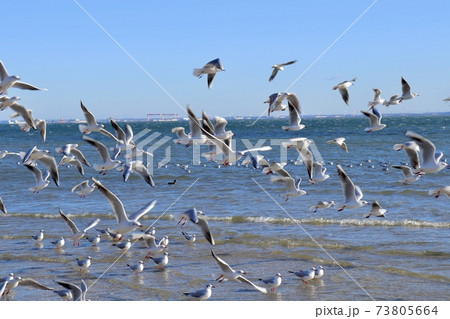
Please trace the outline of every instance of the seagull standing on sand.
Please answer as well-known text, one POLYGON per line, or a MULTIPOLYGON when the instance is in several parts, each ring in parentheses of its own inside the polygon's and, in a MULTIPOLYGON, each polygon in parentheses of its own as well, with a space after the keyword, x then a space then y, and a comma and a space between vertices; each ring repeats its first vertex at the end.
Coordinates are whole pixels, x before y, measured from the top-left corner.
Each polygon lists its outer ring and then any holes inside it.
POLYGON ((206 287, 206 288, 199 290, 191 292, 183 292, 184 295, 192 297, 202 301, 210 298, 212 294, 212 288, 215 288, 215 286, 211 284, 207 284, 206 287))
POLYGON ((317 270, 313 267, 309 268, 309 270, 305 271, 303 271, 301 270, 296 272, 294 271, 289 271, 289 273, 292 273, 298 277, 306 284, 308 284, 308 280, 312 280, 315 276, 315 270, 317 270))
POLYGON ((337 210, 342 212, 345 208, 349 209, 353 209, 361 207, 365 205, 371 205, 366 201, 362 200, 363 194, 358 185, 354 185, 352 181, 339 164, 338 163, 337 168, 339 177, 341 182, 344 195, 344 204, 337 210))
POLYGON ((277 75, 278 71, 282 71, 284 70, 284 66, 290 65, 295 63, 298 60, 294 60, 284 63, 280 64, 276 64, 271 67, 275 70, 273 70, 271 75, 269 79, 269 81, 272 81, 275 77, 277 75))
POLYGON ((218 58, 209 62, 201 68, 195 68, 193 72, 194 76, 201 78, 203 74, 207 74, 208 76, 207 81, 209 90, 210 89, 211 89, 213 82, 217 72, 224 71, 226 71, 225 70, 219 58, 218 58))
POLYGON ((278 272, 275 276, 267 279, 263 279, 259 278, 258 280, 265 284, 266 285, 270 288, 271 292, 274 292, 275 288, 276 288, 281 285, 282 281, 282 275, 279 273, 278 272))
POLYGON ((41 242, 44 238, 44 230, 41 229, 39 233, 36 235, 32 236, 32 238, 38 242, 41 242))
POLYGON ((137 275, 143 271, 144 269, 144 263, 141 259, 138 263, 139 264, 133 265, 127 264, 128 267, 133 271, 134 271, 135 275, 137 275))
POLYGON ((258 286, 249 280, 242 276, 242 274, 246 274, 247 273, 242 270, 235 270, 230 267, 228 263, 227 263, 215 254, 213 250, 211 250, 212 255, 218 265, 221 269, 222 270, 222 274, 215 280, 221 282, 227 280, 235 281, 247 284, 251 286, 257 290, 263 293, 267 293, 267 289, 262 287, 258 286))
POLYGON ((333 87, 333 91, 334 90, 338 89, 344 101, 348 106, 349 104, 349 94, 348 89, 356 80, 357 82, 357 78, 354 78, 353 80, 347 81, 342 82, 337 85, 333 87))

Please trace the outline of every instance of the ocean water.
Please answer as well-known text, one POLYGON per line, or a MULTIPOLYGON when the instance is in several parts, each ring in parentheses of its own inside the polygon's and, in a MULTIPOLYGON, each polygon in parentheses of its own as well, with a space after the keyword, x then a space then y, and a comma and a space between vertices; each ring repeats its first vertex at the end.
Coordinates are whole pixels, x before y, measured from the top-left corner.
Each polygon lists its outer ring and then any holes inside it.
MULTIPOLYGON (((298 132, 286 132, 281 129, 287 119, 263 119, 250 126, 254 120, 230 120, 227 127, 235 133, 236 148, 240 150, 255 145, 271 145, 273 149, 262 154, 269 160, 287 160, 286 170, 292 175, 303 177, 302 187, 308 194, 285 201, 283 185, 270 183, 270 177, 255 169, 241 165, 223 166, 197 154, 208 150, 203 145, 199 152, 174 143, 171 129, 176 126, 188 127, 188 122, 131 122, 135 135, 143 134, 140 140, 146 149, 155 148, 153 160, 148 158, 156 186, 152 188, 135 174, 123 183, 121 173, 115 170, 101 176, 91 167, 85 167, 85 175, 81 176, 74 167, 60 167, 60 188, 52 183, 37 195, 27 189, 35 184, 33 175, 19 163, 19 156, 8 156, 0 160, 3 186, 0 192, 9 214, 0 214, 0 278, 12 272, 22 277, 31 277, 48 286, 60 289, 55 280, 79 284, 82 277, 89 286, 87 298, 91 300, 189 300, 181 292, 201 289, 220 275, 220 270, 211 255, 211 249, 234 268, 246 270, 246 277, 254 282, 281 272, 284 281, 275 293, 263 294, 244 284, 235 282, 217 283, 210 300, 448 300, 450 296, 449 198, 443 196, 437 199, 427 194, 428 190, 450 184, 450 170, 446 169, 434 174, 426 175, 416 182, 405 186, 398 181, 402 176, 400 170, 382 168, 408 161, 405 153, 393 150, 393 144, 409 141, 404 132, 411 130, 430 139, 445 156, 450 155, 450 116, 385 116, 382 121, 389 126, 380 132, 366 133, 367 119, 362 117, 346 118, 308 118, 303 121, 307 128, 298 132), (127 213, 135 212, 154 199, 158 201, 154 209, 140 220, 146 226, 155 226, 157 238, 170 237, 168 266, 160 271, 150 259, 138 277, 126 266, 144 259, 147 253, 146 247, 137 241, 125 255, 105 237, 96 248, 83 239, 80 246, 71 246, 69 229, 58 213, 59 209, 69 215, 80 228, 97 218, 102 220, 96 228, 113 227, 116 222, 109 204, 100 192, 95 191, 83 199, 70 191, 73 185, 94 176, 122 200, 127 213), (367 201, 377 200, 388 211, 385 218, 364 218, 370 206, 337 212, 336 206, 313 213, 309 208, 320 200, 333 200, 339 205, 343 200, 342 188, 337 173, 336 164, 341 164, 354 183, 360 186, 367 201), (308 137, 314 141, 314 156, 322 158, 330 179, 312 186, 308 181, 305 165, 296 164, 298 152, 279 148, 280 141, 296 137, 308 137), (179 214, 194 206, 206 215, 217 245, 211 246, 202 235, 197 226, 189 222, 182 226, 177 223, 179 214), (306 284, 289 272, 321 265, 325 268, 325 275, 306 284), (92 265, 86 272, 77 270, 75 259, 92 256, 92 265), (349 153, 325 141, 341 136, 346 137, 349 153), (38 247, 31 238, 41 229, 46 230, 43 245, 38 247), (55 250, 50 242, 61 236, 67 239, 63 250, 55 250), (197 234, 197 242, 189 245, 182 235, 182 231, 197 234), (164 160, 168 162, 158 168, 158 163, 164 160), (177 184, 169 185, 175 178, 177 184)), ((77 143, 91 164, 100 162, 100 157, 94 148, 82 140, 77 124, 48 124, 47 142, 43 143, 38 132, 23 133, 16 125, 0 125, 0 149, 14 152, 25 151, 34 146, 51 151, 58 161, 62 157, 54 149, 68 143, 77 143)), ((2 299, 13 300, 61 300, 53 293, 20 286, 2 299)), ((89 135, 111 148, 114 142, 97 132, 89 135)), ((87 235, 97 234, 93 228, 87 235)))

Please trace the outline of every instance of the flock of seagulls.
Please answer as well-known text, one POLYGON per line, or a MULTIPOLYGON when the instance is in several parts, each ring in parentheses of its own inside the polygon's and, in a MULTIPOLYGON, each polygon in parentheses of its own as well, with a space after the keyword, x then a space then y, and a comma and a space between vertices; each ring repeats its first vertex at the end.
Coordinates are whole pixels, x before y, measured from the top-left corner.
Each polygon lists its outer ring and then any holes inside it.
MULTIPOLYGON (((124 130, 114 119, 109 120, 116 134, 107 131, 103 124, 99 124, 91 111, 80 101, 81 108, 87 123, 79 125, 81 140, 97 150, 99 157, 97 162, 90 164, 75 141, 54 150, 63 156, 58 163, 49 150, 40 150, 35 146, 23 152, 15 153, 0 150, 0 159, 9 156, 18 156, 24 166, 34 174, 37 184, 29 189, 37 194, 51 184, 50 178, 56 186, 60 187, 59 170, 62 166, 76 167, 79 174, 83 177, 85 167, 93 167, 101 176, 115 170, 122 172, 122 180, 126 183, 131 173, 137 174, 151 187, 157 187, 145 164, 141 161, 132 159, 138 154, 146 153, 134 144, 132 127, 127 124, 124 130), (109 138, 115 145, 112 149, 89 135, 99 133, 109 138)), ((146 256, 134 264, 126 265, 136 276, 144 270, 146 261, 150 260, 161 270, 169 265, 169 236, 156 241, 155 228, 147 228, 139 220, 156 206, 158 200, 152 200, 136 212, 129 214, 120 199, 96 178, 92 177, 73 186, 71 191, 83 198, 95 191, 100 191, 110 206, 117 223, 105 229, 96 229, 97 235, 87 235, 101 222, 98 218, 80 229, 73 220, 60 209, 59 214, 69 228, 72 245, 76 250, 84 237, 94 246, 99 245, 105 235, 122 253, 130 250, 136 241, 142 241, 148 252, 146 256)), ((184 127, 176 127, 171 130, 178 137, 173 141, 188 148, 193 145, 209 145, 209 151, 201 155, 225 166, 235 165, 242 159, 241 165, 249 165, 267 175, 271 175, 270 182, 284 184, 285 193, 281 193, 287 200, 307 194, 301 187, 302 178, 291 174, 285 169, 286 164, 267 160, 258 152, 271 151, 270 145, 237 151, 231 147, 234 133, 226 129, 227 120, 216 115, 213 122, 203 110, 201 118, 197 118, 192 108, 187 106, 190 133, 186 133, 184 127)), ((404 178, 401 182, 405 185, 416 181, 425 174, 435 174, 448 166, 441 160, 443 155, 430 140, 409 130, 406 135, 411 141, 393 146, 395 150, 405 150, 411 165, 392 165, 403 172, 404 178)), ((337 174, 342 186, 343 202, 337 206, 334 201, 323 200, 309 208, 314 212, 336 206, 338 211, 371 205, 371 209, 364 217, 385 217, 386 210, 376 200, 371 203, 362 199, 363 192, 338 163, 337 174)), ((40 289, 53 291, 64 300, 86 300, 88 286, 82 279, 80 286, 62 281, 54 281, 65 289, 47 287, 30 278, 23 278, 12 273, 0 279, 0 296, 5 295, 20 284, 40 289)), ((279 273, 269 278, 258 278, 258 284, 245 277, 246 271, 234 269, 211 249, 211 255, 220 270, 220 275, 215 279, 218 283, 229 281, 243 284, 262 293, 272 292, 281 285, 283 276, 279 273)), ((296 150, 305 164, 309 182, 313 185, 325 182, 330 176, 321 162, 316 159, 310 147, 314 142, 306 137, 287 139, 281 146, 296 150)), ((298 97, 295 93, 279 92, 269 96, 268 114, 289 109, 289 124, 281 128, 286 131, 299 131, 306 127, 301 121, 301 109, 298 97)), ((377 132, 387 127, 381 123, 382 116, 375 106, 380 105, 390 106, 414 98, 419 94, 412 93, 409 85, 402 77, 402 95, 393 95, 389 101, 381 98, 381 90, 374 89, 375 95, 373 101, 368 101, 369 111, 360 111, 369 118, 370 126, 366 132, 377 132)), ((16 113, 12 116, 21 116, 26 123, 21 128, 39 130, 44 141, 46 137, 45 121, 33 119, 31 111, 18 104, 19 98, 0 95, 0 110, 11 109, 16 113)), ((180 214, 178 224, 182 228, 188 221, 197 226, 210 246, 217 246, 205 213, 192 207, 180 214)), ((8 89, 45 90, 20 81, 19 76, 10 76, 0 60, 0 94, 6 94, 8 89)), ((196 76, 208 75, 207 84, 210 89, 217 73, 225 70, 220 59, 214 59, 192 73, 196 76)), ((304 270, 288 271, 306 284, 310 281, 325 276, 322 265, 304 270)), ((209 283, 203 289, 182 293, 186 296, 200 300, 209 299, 215 286, 209 283)), ((345 103, 349 105, 349 89, 358 78, 337 84, 333 89, 338 89, 345 103)), ((90 256, 74 260, 80 271, 87 271, 94 259, 90 256)), ((269 81, 273 81, 279 71, 297 61, 296 60, 274 65, 269 81)), ((437 198, 442 195, 450 196, 450 185, 438 189, 430 190, 428 194, 437 198)), ((338 145, 345 152, 349 152, 345 137, 337 137, 325 143, 338 145)), ((58 250, 67 244, 63 235, 50 243, 58 250)), ((198 239, 197 235, 181 231, 187 243, 194 243, 198 239)), ((41 244, 45 233, 43 229, 31 238, 41 244)), ((0 199, 0 210, 7 214, 6 204, 0 199)), ((175 184, 176 180, 167 184, 175 184)))

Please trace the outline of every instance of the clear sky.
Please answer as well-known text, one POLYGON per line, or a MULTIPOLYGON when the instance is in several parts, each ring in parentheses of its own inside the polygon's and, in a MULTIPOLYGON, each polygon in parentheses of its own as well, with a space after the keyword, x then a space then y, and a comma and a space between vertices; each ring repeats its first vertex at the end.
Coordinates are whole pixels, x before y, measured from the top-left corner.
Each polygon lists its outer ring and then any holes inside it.
MULTIPOLYGON (((210 114, 223 116, 246 115, 258 116, 268 108, 263 102, 274 92, 284 91, 299 79, 289 90, 299 97, 304 114, 358 114, 373 97, 372 87, 381 89, 384 99, 401 92, 401 75, 405 78, 419 97, 389 108, 379 106, 380 112, 450 112, 450 104, 441 100, 450 96, 450 23, 448 17, 450 1, 394 1, 380 0, 314 65, 301 78, 297 78, 375 1, 371 0, 291 1, 78 1, 173 98, 169 97, 73 0, 23 1, 3 2, 3 32, 0 58, 10 74, 18 75, 26 82, 49 89, 47 93, 10 89, 7 95, 22 97, 21 104, 32 109, 36 118, 56 119, 63 118, 83 118, 79 103, 80 99, 99 118, 145 118, 147 113, 178 113, 184 116, 185 105, 190 104, 199 116, 204 109, 210 114), (206 77, 199 79, 193 76, 192 70, 219 56, 226 70, 218 74, 211 90, 207 88, 206 77), (359 79, 350 89, 350 106, 346 106, 338 92, 331 89, 335 84, 355 77, 359 79), (278 74, 272 82, 268 81, 273 65, 294 59, 299 61, 278 74)), ((11 111, 2 111, 0 120, 7 120, 11 111)))

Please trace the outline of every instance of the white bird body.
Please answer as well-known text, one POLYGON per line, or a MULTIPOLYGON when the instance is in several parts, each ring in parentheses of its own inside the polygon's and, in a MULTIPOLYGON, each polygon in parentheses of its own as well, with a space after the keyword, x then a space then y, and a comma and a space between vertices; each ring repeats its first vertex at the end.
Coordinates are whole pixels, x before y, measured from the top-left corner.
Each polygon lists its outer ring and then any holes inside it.
POLYGON ((396 105, 401 103, 401 99, 398 94, 394 94, 396 95, 391 96, 389 100, 390 101, 387 101, 383 102, 383 106, 384 104, 387 108, 388 107, 391 105, 396 105))
POLYGON ((419 155, 420 149, 418 145, 413 141, 409 141, 402 144, 395 144, 393 147, 394 150, 399 151, 403 149, 404 149, 409 159, 411 167, 414 169, 418 169, 420 166, 420 160, 419 155))
POLYGON ((287 131, 298 131, 304 128, 305 128, 305 124, 301 124, 301 118, 300 116, 301 112, 301 108, 300 103, 297 97, 294 93, 284 93, 286 96, 287 101, 288 99, 289 121, 289 125, 287 126, 282 126, 282 130, 283 129, 287 131))
POLYGON ((436 147, 431 141, 420 135, 410 131, 407 131, 405 135, 412 139, 416 142, 420 149, 422 160, 419 168, 413 170, 413 173, 425 174, 435 173, 447 167, 447 163, 439 161, 444 154, 440 152, 436 152, 436 147))
POLYGON ((209 90, 210 89, 211 89, 214 79, 217 73, 221 71, 225 71, 225 70, 219 58, 218 58, 209 62, 202 67, 204 68, 195 68, 193 72, 194 76, 201 78, 203 74, 207 74, 208 76, 207 81, 209 90))
POLYGON ((384 214, 388 211, 385 209, 383 209, 377 201, 376 201, 372 203, 372 206, 370 212, 365 215, 366 218, 368 218, 373 215, 373 216, 378 217, 385 217, 385 215, 384 214))
POLYGON ((410 86, 402 76, 401 80, 402 88, 402 95, 399 100, 399 103, 403 101, 403 100, 407 100, 412 99, 419 95, 420 94, 414 93, 412 93, 411 90, 410 86))
POLYGON ((2 111, 6 109, 8 107, 16 103, 17 103, 17 101, 21 100, 21 98, 16 96, 11 97, 5 96, 0 96, 0 110, 2 111))
POLYGON ((65 239, 62 237, 61 237, 55 241, 50 242, 54 245, 54 246, 57 250, 58 249, 63 247, 65 243, 65 239))
POLYGON ((212 288, 215 288, 215 286, 207 283, 206 288, 199 290, 191 292, 184 292, 183 294, 187 296, 190 296, 197 299, 202 301, 206 300, 210 298, 212 294, 212 288))
POLYGON ((270 287, 271 292, 274 292, 275 288, 279 287, 281 285, 282 281, 282 275, 279 273, 278 272, 275 276, 267 279, 263 279, 259 278, 258 280, 265 284, 269 289, 270 287))
POLYGON ((128 267, 137 275, 143 271, 144 269, 144 263, 141 259, 136 265, 131 265, 127 264, 128 267))
POLYGON ((356 185, 354 185, 352 181, 339 164, 337 166, 338 174, 341 181, 342 186, 344 195, 344 204, 337 211, 341 211, 345 208, 350 209, 354 209, 370 204, 366 201, 362 200, 363 194, 360 188, 356 185))
POLYGON ((87 136, 83 136, 82 138, 90 144, 97 148, 97 150, 101 157, 103 162, 99 164, 98 163, 94 163, 93 165, 94 169, 98 171, 103 174, 106 174, 107 171, 116 168, 121 162, 120 160, 112 159, 106 146, 100 142, 93 139, 87 136))
POLYGON ((110 204, 112 208, 118 224, 111 232, 115 233, 119 233, 123 235, 132 231, 139 227, 141 228, 144 226, 138 221, 143 215, 147 214, 156 204, 158 201, 154 200, 149 203, 140 210, 128 216, 122 203, 119 198, 105 187, 97 180, 94 178, 91 179, 100 191, 106 198, 110 204))
POLYGON ((442 194, 447 196, 447 198, 450 198, 450 186, 445 186, 440 188, 431 190, 428 191, 428 195, 432 195, 436 198, 439 198, 442 194))
POLYGON ((40 230, 40 232, 36 235, 32 236, 32 238, 38 242, 41 242, 44 238, 44 230, 40 230))
POLYGON ((268 115, 269 117, 271 113, 275 111, 283 111, 286 109, 287 105, 281 103, 287 98, 287 95, 283 92, 279 92, 271 95, 270 95, 268 100, 263 103, 269 103, 268 111, 268 115))
POLYGON ((340 137, 332 140, 329 140, 325 143, 330 144, 336 144, 340 146, 344 151, 348 153, 348 148, 346 143, 345 142, 346 139, 344 137, 340 137))
POLYGON ((28 189, 36 194, 40 192, 43 189, 47 187, 50 183, 50 181, 48 181, 49 176, 50 178, 50 174, 47 170, 44 176, 41 170, 34 166, 30 165, 23 165, 26 167, 35 175, 36 185, 28 189))
POLYGON ((271 75, 269 79, 269 81, 272 81, 275 77, 277 75, 278 71, 282 71, 284 70, 284 66, 290 65, 295 63, 298 60, 294 60, 284 63, 279 64, 275 64, 271 67, 275 70, 273 70, 271 75))
POLYGON ((391 167, 398 169, 401 169, 404 176, 404 179, 398 180, 405 185, 416 181, 422 176, 419 174, 414 174, 413 175, 412 170, 410 167, 402 165, 392 165, 391 167))
POLYGON ((324 273, 324 270, 322 266, 320 266, 316 268, 315 270, 315 274, 314 278, 316 279, 320 279, 319 278, 323 277, 324 273))
POLYGON ((82 260, 77 258, 76 260, 77 264, 80 268, 80 270, 85 270, 91 266, 91 259, 93 259, 89 256, 87 256, 87 258, 82 260))
POLYGON ((308 280, 312 280, 315 276, 315 270, 317 270, 313 267, 312 267, 308 269, 310 270, 305 271, 299 270, 301 271, 289 271, 289 273, 292 273, 298 277, 306 284, 308 284, 308 280))
POLYGON ((245 283, 251 286, 259 291, 263 293, 267 293, 267 289, 256 285, 252 282, 242 276, 245 272, 241 270, 235 270, 230 267, 229 264, 224 261, 219 257, 215 254, 213 250, 211 250, 212 255, 218 265, 221 269, 223 273, 215 280, 221 282, 225 280, 235 281, 245 283))
POLYGON ((382 124, 381 122, 382 116, 380 112, 374 107, 372 109, 372 113, 366 112, 367 111, 362 111, 360 112, 369 118, 370 127, 366 128, 365 130, 366 132, 379 131, 385 128, 387 124, 382 124))
POLYGON ((300 178, 295 179, 291 177, 276 176, 272 176, 271 178, 271 182, 283 182, 285 185, 286 193, 281 196, 286 196, 286 200, 284 201, 288 201, 290 197, 296 197, 301 196, 307 194, 304 190, 300 189, 300 184, 302 179, 300 178))
POLYGON ((71 190, 71 192, 75 192, 76 191, 78 195, 80 195, 81 198, 85 198, 88 194, 92 192, 97 188, 95 184, 89 184, 89 180, 86 180, 74 186, 71 190))
POLYGON ((349 95, 348 88, 358 79, 356 78, 353 79, 349 81, 345 81, 340 83, 334 87, 333 86, 333 90, 334 90, 338 89, 344 101, 348 106, 349 104, 349 95))
POLYGON ((73 247, 77 242, 79 247, 80 245, 80 239, 84 237, 89 229, 90 229, 96 226, 100 221, 100 219, 98 218, 92 222, 85 228, 81 230, 79 230, 75 223, 67 216, 60 210, 59 211, 60 215, 67 224, 69 227, 72 233, 73 247))
POLYGON ((319 201, 315 206, 311 206, 310 209, 313 210, 314 213, 317 212, 318 209, 326 209, 330 207, 335 205, 335 202, 333 201, 328 202, 326 201, 319 201))
POLYGON ((28 90, 48 90, 45 88, 39 88, 27 83, 20 81, 20 77, 16 75, 9 75, 2 61, 0 61, 0 94, 6 93, 7 90, 12 87, 15 88, 23 89, 28 90))
POLYGON ((375 93, 373 101, 369 101, 368 103, 368 107, 369 105, 371 109, 372 108, 377 105, 382 104, 385 102, 385 99, 381 98, 381 95, 382 91, 376 88, 373 89, 373 90, 375 93))

